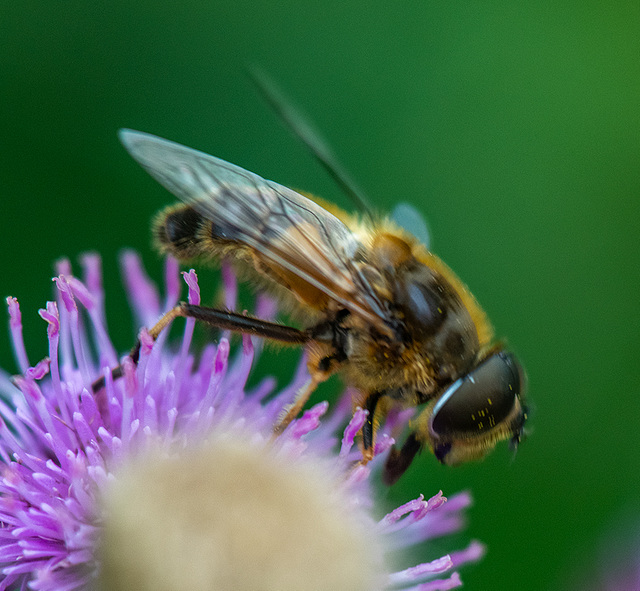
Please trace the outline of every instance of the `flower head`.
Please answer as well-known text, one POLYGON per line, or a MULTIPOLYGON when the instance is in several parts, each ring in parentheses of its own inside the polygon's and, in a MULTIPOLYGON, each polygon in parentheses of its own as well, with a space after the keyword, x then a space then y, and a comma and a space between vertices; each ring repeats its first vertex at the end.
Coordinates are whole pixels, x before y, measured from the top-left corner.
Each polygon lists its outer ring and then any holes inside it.
MULTIPOLYGON (((456 566, 480 558, 484 548, 475 541, 465 550, 392 573, 391 557, 403 549, 461 528, 461 510, 471 502, 466 493, 446 501, 441 492, 426 501, 420 496, 375 521, 370 476, 378 461, 360 467, 354 439, 367 417, 362 409, 353 413, 347 396, 329 412, 327 402, 316 403, 274 440, 271 428, 308 376, 303 362, 289 385, 276 393, 274 379, 266 378, 250 389, 246 383, 258 348, 251 338, 243 337, 241 348, 233 354, 226 336, 195 355, 191 347, 193 320, 187 320, 180 346, 174 351, 163 334, 155 343, 143 329, 138 366, 124 358, 122 379, 113 379, 110 369, 119 361, 106 331, 100 262, 96 254, 83 257, 83 282, 71 274, 69 263, 61 262, 55 282, 56 299, 39 312, 48 325, 49 357, 31 367, 22 337, 19 303, 8 298, 12 340, 22 375, 12 378, 0 372, 0 540, 0 590, 70 591, 97 587, 151 589, 271 588, 288 589, 450 589, 461 585, 456 566), (103 375, 104 387, 95 392, 91 383, 103 375), (341 441, 336 433, 346 424, 341 441)), ((180 288, 177 264, 168 260, 164 303, 144 272, 136 254, 123 255, 125 285, 139 324, 149 326, 178 301, 180 288)), ((191 303, 200 303, 195 272, 184 273, 191 303)), ((259 297, 256 313, 265 318, 275 313, 274 303, 259 297)), ((234 276, 224 272, 228 307, 234 307, 234 276)), ((375 454, 388 449, 393 439, 382 434, 375 454)))

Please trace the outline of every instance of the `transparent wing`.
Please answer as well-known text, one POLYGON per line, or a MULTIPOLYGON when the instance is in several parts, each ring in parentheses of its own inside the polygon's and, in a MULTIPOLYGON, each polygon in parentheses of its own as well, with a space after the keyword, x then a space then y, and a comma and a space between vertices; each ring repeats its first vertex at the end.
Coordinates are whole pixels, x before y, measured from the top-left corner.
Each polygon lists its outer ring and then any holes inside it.
POLYGON ((120 139, 131 155, 163 186, 212 222, 221 236, 242 243, 255 250, 261 256, 319 290, 333 300, 372 323, 385 328, 385 306, 354 262, 354 256, 360 247, 360 243, 349 229, 333 215, 311 200, 290 189, 210 155, 152 135, 131 130, 120 130, 120 139))

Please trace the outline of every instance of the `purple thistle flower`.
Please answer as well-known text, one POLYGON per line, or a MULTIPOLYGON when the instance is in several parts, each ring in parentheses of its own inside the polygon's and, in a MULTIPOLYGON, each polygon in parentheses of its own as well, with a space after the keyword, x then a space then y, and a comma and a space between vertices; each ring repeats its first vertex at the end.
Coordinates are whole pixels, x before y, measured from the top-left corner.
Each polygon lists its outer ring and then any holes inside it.
MULTIPOLYGON (((290 384, 274 395, 275 381, 267 377, 249 390, 245 384, 258 349, 250 337, 243 337, 241 349, 232 355, 227 337, 205 347, 196 359, 190 347, 194 321, 187 319, 179 349, 168 347, 164 332, 155 343, 143 329, 140 359, 137 368, 125 357, 123 379, 113 380, 110 369, 119 362, 106 330, 100 261, 96 254, 82 257, 83 282, 72 275, 68 261, 59 262, 55 300, 39 312, 48 325, 49 357, 31 367, 23 340, 18 301, 8 297, 11 336, 21 375, 11 378, 0 369, 0 590, 72 591, 99 587, 101 572, 119 570, 117 561, 127 559, 110 554, 109 540, 120 511, 139 511, 132 498, 138 493, 123 494, 131 475, 154 479, 158 473, 145 472, 147 466, 160 465, 161 475, 177 462, 189 478, 199 473, 200 457, 215 458, 205 463, 215 483, 224 479, 220 441, 242 441, 251 457, 283 467, 284 483, 290 467, 313 468, 312 485, 300 500, 305 517, 313 512, 315 490, 336 501, 315 519, 328 521, 332 510, 355 538, 346 547, 356 547, 359 553, 340 552, 338 556, 360 573, 361 588, 400 589, 428 591, 451 589, 462 585, 456 567, 480 559, 485 549, 475 541, 467 549, 395 572, 385 564, 407 547, 459 530, 462 526, 461 511, 471 502, 468 493, 458 494, 447 502, 441 491, 426 502, 422 495, 373 522, 370 471, 376 471, 379 457, 366 466, 357 466, 359 454, 353 440, 367 417, 361 409, 352 414, 349 393, 328 413, 327 402, 318 403, 292 422, 277 440, 272 440, 271 427, 309 376, 303 361, 290 384), (94 394, 90 384, 102 375, 106 386, 94 394), (341 442, 336 433, 346 423, 341 442), (112 500, 124 496, 124 506, 112 500)), ((179 300, 180 286, 177 262, 167 261, 164 302, 145 273, 137 256, 129 251, 121 258, 127 291, 139 325, 150 326, 179 300)), ((142 538, 168 540, 157 552, 171 551, 169 524, 180 527, 169 504, 147 528, 136 528, 142 538)), ((225 498, 256 504, 251 495, 228 489, 221 498, 200 490, 223 513, 228 513, 225 498)), ((184 273, 190 303, 200 303, 195 271, 184 273)), ((226 269, 223 274, 228 307, 235 307, 235 278, 226 269)), ((174 546, 172 556, 182 551, 190 562, 199 549, 191 537, 188 545, 174 546)), ((263 318, 275 314, 274 302, 260 296, 256 307, 263 318)), ((306 570, 294 560, 280 561, 273 572, 306 570)), ((155 486, 133 485, 145 493, 178 483, 164 476, 155 486)), ((375 455, 386 451, 393 441, 383 428, 375 455)), ((268 539, 294 539, 293 530, 266 531, 268 539)), ((144 563, 133 542, 122 550, 144 563)), ((312 537, 314 525, 299 519, 304 534, 312 537)), ((238 573, 251 565, 247 562, 226 565, 238 573)), ((184 588, 197 589, 185 567, 184 588)), ((267 506, 258 513, 261 518, 283 507, 267 506)), ((179 491, 185 495, 180 505, 189 505, 191 491, 179 491)), ((319 564, 329 572, 335 567, 318 557, 319 564)), ((225 540, 231 540, 235 532, 227 530, 225 540)), ((248 489, 255 474, 247 473, 248 489)), ((267 497, 265 490, 259 490, 261 502, 267 497)), ((303 588, 325 588, 312 583, 303 588)))

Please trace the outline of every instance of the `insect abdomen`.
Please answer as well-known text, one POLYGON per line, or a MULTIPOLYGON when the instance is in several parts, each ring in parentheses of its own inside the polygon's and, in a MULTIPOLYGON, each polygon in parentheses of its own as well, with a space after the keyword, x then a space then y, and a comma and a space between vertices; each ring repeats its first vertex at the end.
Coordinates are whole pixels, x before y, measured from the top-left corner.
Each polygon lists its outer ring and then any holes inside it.
POLYGON ((158 214, 154 222, 154 241, 159 250, 164 254, 169 254, 180 260, 197 258, 202 252, 201 228, 204 222, 203 217, 190 206, 182 205, 166 207, 158 214))
POLYGON ((170 255, 179 260, 186 261, 204 257, 208 258, 220 255, 233 241, 221 237, 219 232, 213 226, 213 222, 207 219, 189 205, 183 204, 178 204, 166 208, 159 213, 154 222, 154 239, 155 245, 161 253, 170 255))

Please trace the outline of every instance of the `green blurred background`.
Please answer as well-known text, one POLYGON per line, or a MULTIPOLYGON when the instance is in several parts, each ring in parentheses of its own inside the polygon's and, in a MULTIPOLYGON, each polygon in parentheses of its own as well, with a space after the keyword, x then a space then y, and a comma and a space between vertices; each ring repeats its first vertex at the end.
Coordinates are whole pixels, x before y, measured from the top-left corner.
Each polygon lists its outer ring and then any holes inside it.
MULTIPOLYGON (((470 537, 482 539, 490 549, 483 562, 462 572, 466 590, 527 590, 579 588, 579 573, 594 573, 604 531, 620 520, 640 525, 640 363, 638 358, 640 270, 640 3, 634 1, 528 2, 486 1, 316 2, 178 1, 5 2, 0 9, 0 258, 0 295, 20 298, 32 363, 46 354, 44 324, 35 313, 49 297, 53 260, 95 248, 104 256, 111 333, 123 352, 135 335, 120 287, 117 254, 124 245, 139 249, 151 273, 160 278, 161 263, 149 247, 148 219, 172 198, 137 167, 117 142, 116 129, 125 126, 148 131, 212 153, 279 182, 311 191, 347 206, 346 199, 255 94, 243 71, 246 64, 260 64, 302 106, 376 204, 386 210, 399 200, 412 201, 430 221, 434 250, 466 281, 529 371, 532 433, 513 463, 505 445, 483 463, 448 470, 424 454, 397 487, 381 494, 391 506, 417 495, 471 489, 476 500, 459 547, 470 537)), ((1 366, 16 371, 7 338, 0 339, 1 366)))

